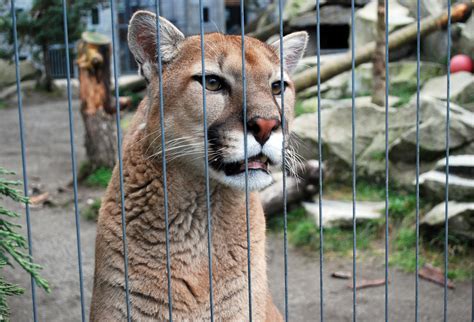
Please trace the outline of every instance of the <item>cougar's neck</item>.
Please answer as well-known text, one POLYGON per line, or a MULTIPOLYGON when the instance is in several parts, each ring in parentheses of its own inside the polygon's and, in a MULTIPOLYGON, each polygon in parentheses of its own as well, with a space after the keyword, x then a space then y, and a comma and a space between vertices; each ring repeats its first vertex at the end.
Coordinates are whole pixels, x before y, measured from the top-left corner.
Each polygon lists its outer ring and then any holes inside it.
MULTIPOLYGON (((165 235, 165 202, 164 175, 160 158, 149 158, 146 153, 146 144, 129 143, 124 149, 124 173, 128 230, 136 230, 137 235, 150 240, 162 241, 165 235)), ((205 177, 190 170, 184 163, 170 162, 167 166, 166 177, 166 187, 168 203, 168 223, 170 239, 173 243, 187 242, 197 242, 206 237, 208 224, 207 219, 208 210, 205 177)), ((245 204, 245 193, 211 182, 210 187, 211 214, 214 225, 223 225, 234 217, 241 217, 245 204)), ((140 142, 138 137, 134 142, 140 142)))

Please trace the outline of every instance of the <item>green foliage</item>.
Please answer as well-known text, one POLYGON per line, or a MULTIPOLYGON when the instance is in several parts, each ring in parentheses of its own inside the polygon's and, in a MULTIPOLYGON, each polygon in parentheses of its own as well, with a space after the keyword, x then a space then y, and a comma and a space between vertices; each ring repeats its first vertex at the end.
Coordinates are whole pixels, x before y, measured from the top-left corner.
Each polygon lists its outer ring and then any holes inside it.
POLYGON ((85 180, 86 185, 93 187, 107 187, 108 184, 112 176, 112 170, 108 168, 99 168, 94 171, 90 174, 89 174, 85 180))
MULTIPOLYGON (((27 35, 32 38, 33 43, 40 46, 58 43, 64 43, 63 21, 62 0, 35 0, 29 13, 23 12, 19 13, 17 22, 19 34, 27 35)), ((72 42, 80 38, 81 34, 85 27, 85 22, 83 18, 94 7, 95 3, 91 0, 78 0, 68 3, 67 7, 69 40, 72 42)))
POLYGON ((400 107, 405 105, 409 102, 411 98, 416 92, 417 91, 416 82, 412 82, 408 81, 410 82, 402 82, 392 86, 390 90, 390 94, 399 98, 399 101, 393 106, 397 107, 400 107))
MULTIPOLYGON (((394 248, 391 253, 390 258, 390 264, 398 267, 407 272, 415 272, 416 268, 416 231, 413 225, 409 228, 403 227, 393 232, 394 236, 394 248)), ((449 240, 448 245, 449 262, 448 277, 455 280, 468 280, 472 278, 473 266, 473 254, 468 241, 456 239, 454 236, 448 236, 449 240)), ((440 268, 444 268, 444 236, 437 236, 443 239, 443 244, 436 244, 437 238, 428 242, 420 235, 419 246, 420 246, 419 263, 419 268, 423 267, 426 262, 440 268)))
MULTIPOLYGON (((38 274, 42 267, 34 263, 27 252, 28 248, 27 240, 17 230, 22 226, 9 222, 13 218, 18 218, 19 214, 0 205, 0 271, 6 266, 13 266, 14 262, 31 275, 38 286, 44 289, 45 291, 50 292, 49 283, 38 274)), ((28 204, 28 198, 24 197, 16 188, 22 184, 18 181, 6 179, 3 177, 14 174, 0 167, 0 201, 2 198, 8 198, 18 203, 28 204)), ((7 297, 10 296, 23 294, 24 289, 7 281, 0 275, 0 320, 8 320, 9 312, 9 308, 7 302, 7 297)))
POLYGON ((84 209, 83 214, 83 215, 87 220, 96 221, 98 216, 101 205, 101 199, 99 198, 97 198, 89 205, 84 209))
MULTIPOLYGON (((288 213, 288 234, 289 242, 295 246, 307 248, 314 250, 319 249, 319 236, 320 230, 316 225, 313 218, 308 216, 302 207, 288 213)), ((352 229, 331 227, 333 228, 323 228, 324 244, 324 251, 330 254, 332 253, 345 254, 352 253, 353 245, 353 234, 352 229)), ((365 250, 371 248, 371 242, 375 240, 382 225, 382 221, 372 220, 361 224, 357 224, 357 248, 365 250)), ((273 218, 269 221, 269 229, 277 231, 283 227, 283 218, 281 217, 273 218)))
MULTIPOLYGON (((413 190, 408 190, 393 186, 389 186, 389 219, 390 239, 389 260, 391 264, 407 272, 413 273, 416 268, 416 240, 415 219, 416 197, 413 190)), ((288 213, 288 238, 290 243, 297 247, 312 250, 319 250, 319 229, 315 224, 314 219, 308 216, 303 209, 299 208, 288 213)), ((471 244, 465 237, 448 234, 449 267, 448 274, 449 278, 456 280, 467 280, 472 278, 474 252, 471 244)), ((358 256, 384 254, 382 239, 385 227, 385 215, 381 218, 357 224, 357 244, 358 256)), ((420 251, 419 256, 420 269, 426 262, 442 269, 444 262, 444 232, 421 232, 419 242, 420 251)), ((352 228, 334 227, 332 228, 324 228, 324 251, 327 256, 352 256, 353 236, 352 228)), ((357 201, 385 201, 385 184, 372 183, 362 179, 357 182, 357 201)), ((325 185, 325 197, 329 199, 344 200, 352 200, 352 187, 332 182, 325 185)), ((283 216, 270 219, 268 223, 269 229, 278 232, 283 231, 283 216)), ((421 198, 420 203, 420 215, 432 207, 421 198)))

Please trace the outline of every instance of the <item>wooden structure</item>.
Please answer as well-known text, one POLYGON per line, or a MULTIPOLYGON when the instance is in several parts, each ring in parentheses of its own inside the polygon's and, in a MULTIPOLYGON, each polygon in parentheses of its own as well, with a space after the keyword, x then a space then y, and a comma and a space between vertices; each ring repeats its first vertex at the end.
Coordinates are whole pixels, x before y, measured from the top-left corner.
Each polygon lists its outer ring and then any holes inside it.
POLYGON ((88 32, 84 32, 78 44, 78 57, 77 62, 79 69, 80 92, 81 106, 81 114, 84 122, 85 132, 85 146, 88 159, 88 168, 86 172, 89 173, 99 168, 113 168, 116 157, 116 144, 117 146, 115 119, 115 105, 111 96, 110 85, 111 70, 110 65, 111 48, 110 41, 106 36, 98 33, 88 32))

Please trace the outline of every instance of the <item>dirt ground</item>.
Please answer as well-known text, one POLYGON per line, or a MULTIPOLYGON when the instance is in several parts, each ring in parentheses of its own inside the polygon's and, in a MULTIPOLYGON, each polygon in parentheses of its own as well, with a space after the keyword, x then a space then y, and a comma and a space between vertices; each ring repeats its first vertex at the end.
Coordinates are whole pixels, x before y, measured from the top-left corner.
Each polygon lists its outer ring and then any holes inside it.
MULTIPOLYGON (((64 192, 58 192, 58 188, 65 188, 71 180, 71 173, 67 105, 64 101, 49 104, 26 106, 24 112, 26 132, 27 164, 30 186, 35 186, 51 194, 54 205, 31 210, 31 216, 34 259, 44 267, 43 275, 51 284, 53 293, 47 294, 37 288, 38 317, 40 321, 80 321, 80 303, 74 211, 72 190, 67 188, 64 192)), ((317 254, 305 252, 289 247, 289 319, 295 321, 318 321, 320 315, 319 276, 319 259, 317 254)), ((333 271, 352 271, 351 258, 324 261, 324 317, 326 321, 350 321, 352 317, 352 291, 347 286, 351 281, 330 278, 333 271)), ((391 268, 389 280, 389 320, 394 321, 414 321, 415 276, 391 268)), ((21 164, 17 110, 12 108, 0 110, 0 165, 21 174, 21 164)), ((283 313, 284 307, 284 274, 283 241, 281 237, 272 235, 268 239, 268 265, 270 286, 275 302, 283 313)), ((359 321, 384 321, 384 286, 357 291, 357 317, 359 321)), ((85 290, 86 315, 90 304, 94 257, 95 224, 82 218, 80 222, 85 290)), ((443 287, 421 280, 420 285, 420 321, 443 321, 443 287)), ((456 283, 456 288, 448 292, 448 321, 470 321, 472 316, 472 282, 456 283)), ((12 321, 32 321, 30 285, 29 276, 18 269, 8 269, 5 277, 27 288, 25 295, 9 299, 12 311, 12 321)), ((384 268, 382 263, 374 262, 358 263, 358 278, 384 278, 384 268)), ((84 160, 83 131, 78 109, 78 102, 74 101, 77 156, 78 161, 84 160)), ((102 191, 79 187, 80 204, 83 208, 88 199, 100 196, 102 191)), ((24 216, 20 222, 24 224, 24 216)))

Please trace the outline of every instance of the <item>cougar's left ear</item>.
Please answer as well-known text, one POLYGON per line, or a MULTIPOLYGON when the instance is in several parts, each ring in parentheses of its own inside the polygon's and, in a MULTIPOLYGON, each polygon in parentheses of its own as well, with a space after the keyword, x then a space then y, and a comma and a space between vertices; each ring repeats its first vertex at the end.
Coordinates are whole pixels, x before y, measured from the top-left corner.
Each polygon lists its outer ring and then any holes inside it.
MULTIPOLYGON (((284 66, 287 71, 291 74, 304 54, 308 40, 308 34, 304 31, 299 32, 295 32, 283 37, 283 52, 284 66)), ((275 51, 280 58, 280 39, 271 44, 275 51)))
MULTIPOLYGON (((140 71, 146 79, 150 79, 153 66, 156 66, 157 60, 157 47, 156 49, 157 40, 156 15, 148 11, 137 11, 132 17, 129 24, 128 33, 128 41, 129 47, 140 67, 140 71)), ((160 33, 160 50, 163 64, 170 61, 178 54, 179 45, 185 38, 182 32, 177 29, 173 24, 164 18, 159 17, 160 33)))

